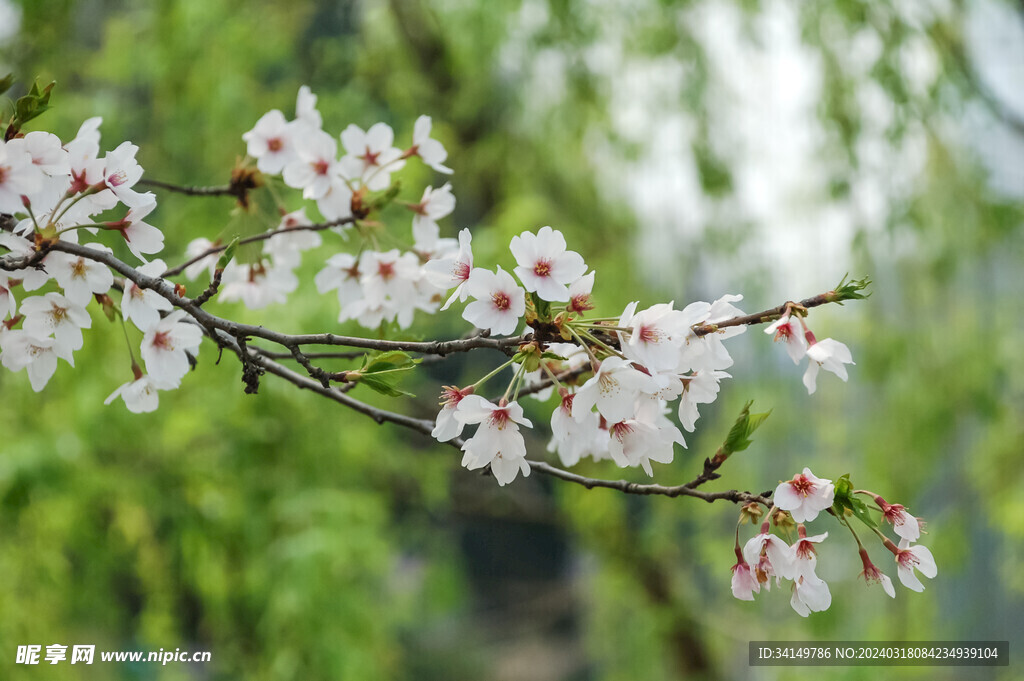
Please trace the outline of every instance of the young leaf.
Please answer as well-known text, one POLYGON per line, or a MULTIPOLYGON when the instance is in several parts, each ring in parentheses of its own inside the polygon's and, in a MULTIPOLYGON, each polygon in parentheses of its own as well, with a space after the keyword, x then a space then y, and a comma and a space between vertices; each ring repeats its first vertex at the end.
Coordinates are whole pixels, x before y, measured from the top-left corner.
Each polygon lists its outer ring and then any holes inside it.
POLYGON ((739 416, 732 427, 720 451, 723 460, 733 453, 744 450, 752 444, 751 435, 764 421, 770 415, 771 411, 763 413, 750 414, 749 410, 753 402, 749 400, 741 411, 739 416))

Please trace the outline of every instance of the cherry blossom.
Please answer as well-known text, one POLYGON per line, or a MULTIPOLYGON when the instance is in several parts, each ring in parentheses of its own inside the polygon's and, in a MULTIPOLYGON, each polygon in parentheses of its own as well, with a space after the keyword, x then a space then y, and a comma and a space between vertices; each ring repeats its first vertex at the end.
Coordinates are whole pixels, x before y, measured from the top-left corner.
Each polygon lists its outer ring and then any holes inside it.
POLYGON ((650 462, 671 463, 674 456, 673 446, 676 441, 671 432, 659 428, 653 424, 636 419, 627 419, 609 426, 610 435, 609 452, 614 462, 621 467, 631 467, 640 466, 648 475, 653 477, 653 470, 650 462))
MULTIPOLYGON (((186 267, 184 271, 185 276, 190 280, 195 280, 202 272, 207 271, 211 278, 215 268, 219 259, 219 253, 211 253, 186 267)), ((208 239, 201 237, 189 242, 186 248, 185 257, 190 260, 216 247, 216 244, 208 239)))
MULTIPOLYGON (((160 312, 171 310, 173 305, 154 290, 140 288, 132 280, 126 280, 121 303, 121 308, 124 318, 133 322, 138 329, 145 332, 160 321, 160 312)), ((165 264, 162 260, 158 259, 137 268, 140 273, 149 276, 158 277, 167 269, 165 264)))
MULTIPOLYGON (((106 293, 113 286, 114 280, 112 272, 104 265, 88 258, 55 251, 50 253, 46 259, 46 267, 63 291, 66 298, 77 305, 83 306, 87 304, 94 294, 106 293)), ((96 251, 110 253, 110 249, 99 244, 82 244, 86 247, 96 251)))
POLYGON ((753 594, 760 592, 760 584, 755 571, 744 559, 741 552, 737 549, 737 554, 738 562, 731 567, 732 573, 731 587, 734 597, 741 600, 751 601, 755 600, 753 594))
POLYGON ((512 277, 498 266, 496 273, 481 268, 473 269, 468 280, 464 284, 466 294, 476 299, 467 305, 462 317, 480 329, 487 329, 493 334, 507 335, 513 333, 519 325, 519 321, 525 312, 525 294, 512 277))
POLYGON ((579 389, 573 404, 573 416, 581 420, 591 409, 596 407, 599 413, 613 425, 634 417, 636 413, 636 400, 641 394, 654 392, 657 388, 652 378, 648 375, 635 369, 629 361, 616 357, 610 357, 602 361, 598 371, 579 389))
POLYGON ((477 395, 468 395, 461 400, 454 417, 464 424, 480 424, 474 436, 466 441, 461 449, 464 453, 462 465, 472 471, 490 464, 492 474, 501 486, 512 482, 521 471, 524 476, 530 475, 530 468, 525 459, 526 449, 523 437, 519 430, 519 424, 532 428, 532 423, 524 417, 521 406, 514 401, 502 406, 496 405, 477 395))
POLYGON ((116 228, 124 238, 129 249, 135 256, 144 262, 148 262, 143 254, 151 254, 160 252, 163 248, 164 242, 164 236, 161 230, 145 222, 144 218, 156 208, 156 202, 152 193, 138 195, 150 200, 138 206, 132 207, 122 221, 112 224, 111 227, 116 228))
MULTIPOLYGON (((19 270, 15 276, 12 272, 9 276, 21 278, 21 286, 24 291, 33 291, 40 288, 50 281, 50 274, 44 269, 29 268, 23 270, 19 270)), ((10 252, 19 256, 30 256, 35 252, 33 244, 25 238, 6 232, 0 232, 0 246, 7 248, 10 252)))
MULTIPOLYGON (((593 411, 586 412, 581 419, 573 419, 572 408, 575 394, 568 392, 562 396, 558 407, 553 410, 551 420, 552 437, 547 448, 551 452, 556 452, 564 465, 575 466, 582 457, 593 450, 596 439, 602 436, 599 427, 599 415, 593 411)), ((607 433, 602 437, 607 440, 607 433)))
POLYGON ((103 180, 107 188, 123 203, 130 208, 140 208, 153 201, 153 195, 149 193, 141 194, 135 191, 133 187, 143 174, 143 168, 137 163, 135 156, 139 148, 130 142, 125 141, 113 151, 107 153, 104 160, 103 180))
POLYGON ((186 311, 178 309, 172 312, 146 331, 141 346, 141 355, 145 362, 148 372, 153 379, 162 383, 177 385, 189 370, 188 354, 196 355, 202 339, 202 332, 198 326, 181 321, 186 317, 186 311))
POLYGON ((253 129, 243 134, 242 138, 247 144, 247 153, 257 160, 257 167, 261 172, 269 174, 279 174, 289 162, 295 159, 297 154, 292 137, 292 128, 281 111, 275 109, 266 113, 258 120, 253 129))
POLYGON ((63 359, 73 367, 74 361, 71 351, 59 345, 51 337, 39 338, 22 329, 18 329, 0 334, 0 363, 8 369, 15 372, 26 369, 33 391, 39 392, 43 389, 55 372, 58 358, 63 359))
POLYGON ((731 377, 728 373, 723 371, 703 370, 683 378, 682 383, 683 389, 681 393, 678 408, 678 415, 681 425, 689 432, 695 432, 695 422, 699 419, 698 404, 710 404, 717 399, 719 392, 721 379, 731 377))
POLYGON ((581 277, 572 283, 569 287, 569 302, 566 309, 571 312, 581 313, 594 309, 591 300, 591 294, 593 289, 595 278, 595 271, 581 277))
POLYGON ((469 295, 466 285, 473 270, 473 255, 471 245, 472 237, 469 229, 462 229, 459 234, 459 249, 456 254, 427 262, 424 266, 424 274, 427 280, 439 288, 446 290, 455 287, 450 296, 441 309, 446 310, 457 299, 461 302, 465 301, 469 295))
POLYGON ((795 560, 794 562, 796 575, 811 577, 815 577, 815 570, 817 558, 814 544, 824 541, 828 536, 827 532, 807 538, 805 525, 801 524, 798 527, 799 538, 792 546, 795 560))
POLYGON ((769 532, 769 525, 766 521, 762 526, 760 533, 747 541, 743 548, 743 555, 747 562, 756 565, 762 564, 762 555, 766 560, 766 567, 771 569, 768 573, 784 579, 791 579, 796 575, 795 556, 792 548, 780 538, 769 532))
POLYGON ((0 320, 9 317, 14 317, 17 310, 17 304, 15 296, 11 289, 12 285, 8 274, 0 270, 0 312, 4 313, 0 316, 0 320))
POLYGON ((9 142, 0 141, 0 213, 12 214, 23 211, 24 207, 21 196, 36 192, 41 186, 43 178, 42 171, 33 164, 33 159, 23 146, 13 145, 9 142))
POLYGON ((911 545, 910 541, 904 538, 900 542, 897 550, 890 548, 894 553, 897 565, 898 576, 902 584, 915 592, 922 592, 925 588, 917 576, 915 570, 920 571, 925 577, 934 578, 937 573, 937 567, 934 558, 929 549, 921 545, 911 545))
POLYGON ((261 309, 272 304, 284 304, 289 294, 295 291, 299 282, 289 263, 279 264, 275 262, 269 265, 258 263, 239 265, 232 261, 224 270, 219 298, 223 302, 242 301, 248 309, 261 309))
POLYGON ((815 576, 798 575, 794 580, 791 601, 791 605, 796 612, 803 617, 808 617, 811 612, 819 612, 829 609, 832 600, 830 591, 825 581, 815 576))
POLYGON ((895 590, 890 578, 879 570, 871 561, 866 549, 861 547, 859 552, 862 560, 863 570, 860 575, 868 585, 875 583, 880 583, 883 589, 890 597, 895 598, 895 590))
POLYGON ((70 161, 68 152, 63 148, 60 139, 54 134, 43 131, 33 131, 28 133, 22 138, 11 139, 8 143, 12 148, 21 149, 28 153, 33 164, 47 176, 70 176, 70 161))
POLYGON ((20 310, 25 317, 22 328, 35 338, 43 338, 53 335, 55 342, 54 348, 56 352, 70 354, 83 346, 82 328, 91 328, 91 317, 83 306, 75 304, 59 293, 51 292, 41 296, 30 297, 23 300, 20 310))
POLYGON ((453 170, 443 165, 448 155, 442 144, 430 137, 432 126, 432 120, 429 116, 423 115, 415 121, 413 137, 413 145, 407 154, 420 156, 424 163, 436 171, 445 174, 452 174, 453 170))
POLYGON ((787 310, 785 314, 765 329, 765 334, 774 335, 773 341, 781 341, 785 343, 787 352, 795 365, 799 363, 806 353, 808 346, 799 318, 787 310))
POLYGON ((806 353, 809 360, 807 368, 803 378, 803 383, 807 387, 809 395, 816 391, 816 382, 818 371, 822 368, 835 374, 845 382, 849 378, 844 364, 854 364, 850 351, 846 345, 827 337, 823 341, 812 342, 806 353))
POLYGON ((447 183, 436 189, 430 186, 426 187, 419 203, 409 206, 415 214, 413 221, 413 234, 417 241, 421 240, 421 234, 427 230, 436 229, 436 223, 453 212, 457 201, 451 191, 451 183, 447 183))
MULTIPOLYGON (((625 355, 654 372, 670 371, 678 367, 680 350, 690 326, 686 315, 673 309, 673 303, 657 304, 635 314, 637 302, 628 304, 618 322, 620 327, 632 329, 627 338, 621 342, 622 350, 625 355)), ((619 336, 622 340, 625 334, 620 332, 619 336)))
POLYGON ((390 173, 401 169, 406 162, 402 159, 402 151, 393 146, 394 134, 391 127, 381 122, 373 125, 366 131, 352 123, 341 134, 341 141, 347 153, 340 161, 342 172, 349 179, 360 179, 371 192, 386 189, 390 184, 390 173))
POLYGON ((133 413, 147 413, 155 411, 159 404, 158 390, 166 390, 176 388, 175 384, 164 383, 154 380, 151 376, 142 374, 141 370, 137 370, 137 378, 121 385, 105 399, 104 404, 109 406, 116 398, 120 397, 129 411, 133 413))
POLYGON ((296 157, 284 167, 282 175, 284 181, 288 186, 303 190, 303 199, 320 199, 337 186, 345 187, 340 177, 341 167, 336 158, 337 144, 332 136, 321 130, 308 130, 295 138, 296 157))
POLYGON ((300 264, 302 252, 319 247, 322 243, 322 238, 317 232, 300 228, 313 224, 306 215, 305 208, 283 215, 281 222, 277 227, 278 233, 265 241, 263 247, 263 252, 273 257, 276 264, 285 264, 290 267, 296 267, 300 264))
POLYGON ((806 466, 802 473, 795 476, 790 480, 779 484, 773 498, 777 508, 790 512, 797 523, 811 522, 818 514, 831 506, 834 500, 835 488, 831 480, 817 478, 806 466))
POLYGON ((327 260, 323 269, 315 275, 314 282, 318 291, 322 293, 337 289, 337 296, 340 303, 344 306, 362 297, 361 275, 358 258, 350 253, 338 253, 327 260))
POLYGON ((527 291, 536 293, 541 299, 553 302, 567 302, 569 298, 568 286, 586 273, 586 265, 582 257, 578 253, 566 250, 566 242, 561 232, 545 225, 535 234, 527 231, 511 239, 510 249, 518 264, 514 271, 527 291))
POLYGON ((437 416, 431 435, 440 442, 446 442, 461 435, 465 423, 456 418, 456 411, 463 398, 474 393, 474 385, 463 389, 453 386, 445 386, 441 397, 443 398, 442 407, 437 416))
POLYGON ((296 101, 296 119, 293 123, 301 126, 305 126, 312 129, 318 129, 322 128, 322 116, 316 108, 317 101, 317 97, 308 86, 304 85, 299 88, 296 101))
POLYGON ((894 532, 903 539, 914 542, 920 538, 921 531, 918 519, 906 511, 904 506, 899 504, 889 504, 881 496, 875 495, 874 499, 881 509, 883 514, 883 519, 893 525, 894 532))

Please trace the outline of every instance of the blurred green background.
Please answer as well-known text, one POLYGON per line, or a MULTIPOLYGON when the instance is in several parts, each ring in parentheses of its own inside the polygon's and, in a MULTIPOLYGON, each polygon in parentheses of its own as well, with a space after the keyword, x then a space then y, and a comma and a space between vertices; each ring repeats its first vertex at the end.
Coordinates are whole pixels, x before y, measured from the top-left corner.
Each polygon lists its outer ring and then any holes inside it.
MULTIPOLYGON (((522 230, 555 225, 597 272, 596 301, 613 315, 629 300, 686 302, 742 292, 747 312, 828 290, 847 272, 875 279, 870 300, 812 311, 811 329, 848 343, 857 363, 846 386, 828 374, 808 397, 796 367, 756 329, 733 343, 734 374, 672 465, 656 467, 656 481, 676 485, 694 477, 746 399, 773 411, 751 449, 732 459, 713 488, 768 489, 806 465, 823 478, 842 474, 925 517, 940 575, 919 595, 899 586, 895 601, 856 578, 861 568, 852 541, 828 518, 810 528, 831 533, 818 561, 835 597, 831 609, 803 620, 790 609, 787 589, 740 603, 728 591, 736 508, 684 499, 638 498, 531 477, 504 488, 460 468, 455 450, 388 428, 267 376, 257 396, 243 395, 238 364, 204 345, 197 370, 151 414, 137 416, 102 400, 131 375, 120 330, 97 314, 73 370, 63 363, 43 393, 32 393, 25 374, 0 373, 0 677, 14 679, 717 679, 1020 678, 1019 669, 749 668, 748 640, 1010 640, 1013 656, 1024 642, 1024 478, 1022 474, 1024 194, 1024 8, 1012 2, 558 0, 334 2, 326 0, 0 0, 0 70, 57 82, 53 110, 32 124, 69 140, 85 118, 101 114, 104 150, 131 139, 149 178, 185 184, 222 184, 245 149, 240 136, 271 107, 292 115, 298 85, 312 86, 329 132, 386 120, 406 142, 416 116, 428 113, 448 150, 458 208, 442 230, 473 229, 477 263, 510 265, 507 241, 522 230), (16 666, 17 644, 92 644, 106 650, 208 649, 211 664, 16 666)), ((286 331, 360 331, 337 323, 334 296, 317 296, 311 277, 340 240, 304 259, 303 282, 288 304, 257 313, 214 303, 214 310, 286 331)), ((151 220, 167 234, 166 260, 176 262, 190 238, 220 235, 231 219, 232 199, 161 196, 151 220)), ((498 357, 479 353, 422 369, 410 404, 354 393, 377 404, 429 417, 440 385, 482 375, 498 357)), ((457 311, 419 319, 409 336, 452 337, 465 332, 457 311)), ((438 178, 419 165, 404 175, 409 199, 438 178)), ((579 468, 588 475, 642 479, 642 473, 594 463, 579 468)), ((889 553, 868 541, 875 562, 895 578, 889 553)), ((544 427, 528 443, 533 457, 543 455, 544 427)), ((551 405, 531 405, 528 415, 543 423, 551 405)), ((392 227, 405 236, 409 217, 396 211, 392 227)))

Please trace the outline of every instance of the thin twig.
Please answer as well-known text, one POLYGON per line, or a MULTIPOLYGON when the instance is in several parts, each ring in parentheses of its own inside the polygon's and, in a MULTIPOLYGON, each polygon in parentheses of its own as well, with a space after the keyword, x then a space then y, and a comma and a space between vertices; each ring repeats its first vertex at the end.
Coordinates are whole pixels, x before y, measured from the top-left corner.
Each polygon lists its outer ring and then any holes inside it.
POLYGON ((237 196, 239 190, 232 185, 208 186, 188 186, 178 185, 161 181, 143 178, 137 181, 137 185, 153 187, 191 196, 237 196))
MULTIPOLYGON (((321 231, 329 228, 352 223, 356 219, 352 217, 347 217, 331 221, 272 230, 240 239, 237 244, 242 245, 266 240, 281 234, 297 231, 321 231)), ((181 264, 166 270, 161 276, 165 278, 178 275, 191 265, 205 258, 222 252, 227 249, 229 243, 216 246, 213 246, 181 264)))

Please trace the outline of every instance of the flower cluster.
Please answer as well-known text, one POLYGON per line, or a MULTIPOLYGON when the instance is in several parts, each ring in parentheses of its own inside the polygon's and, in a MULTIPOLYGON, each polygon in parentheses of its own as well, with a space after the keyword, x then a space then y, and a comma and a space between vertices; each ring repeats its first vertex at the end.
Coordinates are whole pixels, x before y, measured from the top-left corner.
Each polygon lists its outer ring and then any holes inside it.
MULTIPOLYGON (((563 234, 546 225, 535 233, 525 232, 512 238, 509 249, 517 265, 512 270, 475 268, 467 233, 458 253, 428 263, 426 267, 446 289, 455 289, 446 304, 471 298, 462 316, 479 328, 495 334, 513 334, 524 321, 537 339, 542 329, 557 328, 558 341, 532 344, 533 362, 524 355, 509 390, 541 385, 545 377, 559 388, 560 401, 550 417, 553 436, 548 449, 557 452, 565 465, 574 465, 585 455, 598 460, 609 458, 621 467, 639 467, 653 476, 652 462, 671 463, 675 444, 686 445, 681 431, 667 416, 670 403, 678 399, 677 413, 682 427, 691 432, 699 415, 697 405, 713 402, 732 359, 722 342, 746 330, 739 325, 699 334, 694 327, 719 323, 744 314, 732 304, 742 297, 730 294, 712 303, 695 302, 678 311, 671 302, 637 311, 638 303, 631 303, 615 318, 587 318, 595 279, 580 255, 568 249, 563 234), (580 384, 578 373, 588 367, 593 375, 580 384)), ((435 436, 448 440, 461 433, 461 427, 442 427, 441 423, 461 423, 458 391, 446 393, 435 436)), ((485 439, 490 449, 476 441, 480 434, 467 441, 466 448, 475 452, 474 464, 487 458, 481 452, 490 451, 492 459, 508 456, 491 437, 485 439)), ((509 437, 518 438, 514 451, 526 451, 517 426, 509 437)), ((519 407, 514 403, 499 402, 494 408, 519 407)), ((549 390, 537 390, 537 397, 547 398, 549 390)))
MULTIPOLYGON (((345 153, 339 155, 338 140, 324 130, 314 94, 304 85, 298 93, 295 119, 289 122, 279 110, 269 111, 242 137, 259 170, 266 175, 280 175, 285 185, 301 191, 304 199, 313 200, 322 217, 334 223, 333 230, 344 235, 380 201, 389 201, 398 186, 392 184, 392 174, 402 169, 409 158, 418 157, 435 171, 449 175, 453 171, 443 164, 448 154, 441 143, 431 138, 432 120, 422 115, 414 125, 412 144, 403 150, 394 146, 394 129, 380 121, 366 130, 351 124, 338 136, 345 153)), ((456 206, 450 183, 439 187, 427 186, 418 202, 405 204, 414 213, 412 229, 413 243, 411 250, 378 250, 376 235, 360 233, 364 246, 358 255, 342 252, 327 258, 315 281, 319 293, 336 291, 340 307, 339 322, 354 320, 370 330, 393 322, 403 329, 411 325, 416 311, 435 312, 440 304, 440 290, 424 263, 453 256, 459 249, 454 239, 441 238, 438 221, 450 215, 456 206)), ((304 209, 284 215, 275 237, 267 240, 257 262, 246 264, 230 263, 223 274, 224 287, 219 298, 224 301, 241 300, 248 308, 257 309, 272 303, 283 303, 299 284, 295 274, 302 252, 322 245, 319 235, 307 229, 313 226, 304 209)), ((201 238, 190 243, 189 251, 194 257, 210 250, 212 243, 201 238)), ((216 262, 212 258, 196 264, 186 275, 193 278, 216 262)))
POLYGON ((804 318, 790 307, 779 319, 765 329, 765 333, 773 336, 775 341, 782 341, 785 345, 788 354, 796 365, 805 357, 809 360, 803 378, 803 382, 810 395, 816 391, 817 375, 821 369, 832 372, 845 382, 849 378, 845 364, 854 364, 850 350, 845 344, 828 337, 818 342, 812 332, 808 329, 804 318))
MULTIPOLYGON (((798 614, 805 617, 814 612, 826 610, 831 605, 831 594, 826 582, 816 574, 817 557, 815 546, 828 538, 828 532, 808 537, 804 523, 814 521, 821 512, 830 511, 854 533, 863 567, 861 574, 868 584, 879 583, 890 597, 896 597, 891 579, 875 566, 843 513, 842 508, 860 508, 860 504, 837 503, 836 486, 829 480, 816 477, 807 467, 803 472, 778 485, 774 495, 776 527, 790 528, 796 522, 798 539, 791 545, 770 530, 769 518, 764 521, 758 534, 747 541, 741 551, 737 535, 735 550, 737 562, 732 568, 732 593, 740 600, 754 600, 754 594, 771 588, 773 577, 777 586, 784 580, 792 580, 791 605, 798 614)), ((879 532, 883 544, 895 557, 899 579, 906 587, 919 592, 924 589, 914 570, 932 579, 938 572, 933 556, 926 547, 912 544, 920 538, 920 522, 901 505, 888 503, 879 496, 863 490, 854 493, 873 496, 884 521, 892 524, 901 541, 898 546, 879 532)), ((744 509, 742 519, 759 515, 760 509, 744 509)), ((858 516, 874 529, 873 520, 858 516)))
MULTIPOLYGON (((96 236, 102 231, 118 233, 130 252, 144 263, 139 271, 157 277, 166 269, 162 260, 147 261, 146 257, 163 250, 163 232, 144 221, 157 205, 153 194, 134 189, 144 171, 135 159, 138 148, 127 141, 100 157, 99 117, 84 122, 75 138, 65 144, 52 133, 37 131, 0 143, 0 210, 20 218, 11 233, 0 234, 0 244, 15 254, 31 257, 37 244, 61 240, 78 244, 80 231, 96 236), (120 205, 128 210, 114 220, 98 221, 95 216, 116 211, 120 205)), ((74 366, 74 352, 83 347, 83 329, 90 328, 93 321, 86 307, 94 298, 102 305, 111 305, 109 295, 115 277, 106 266, 87 257, 50 250, 36 267, 7 272, 0 270, 0 305, 5 319, 0 329, 0 362, 11 371, 26 370, 33 389, 40 392, 56 370, 58 358, 74 366), (19 286, 27 294, 18 306, 14 290, 19 286)), ((121 314, 142 332, 141 354, 147 374, 132 360, 134 380, 119 387, 107 401, 120 396, 132 412, 149 412, 157 407, 156 391, 177 388, 189 368, 188 355, 195 356, 202 335, 198 328, 184 321, 182 310, 162 317, 172 305, 152 290, 142 290, 127 280, 122 293, 121 314)), ((80 245, 98 253, 111 253, 111 249, 96 242, 80 245)))

